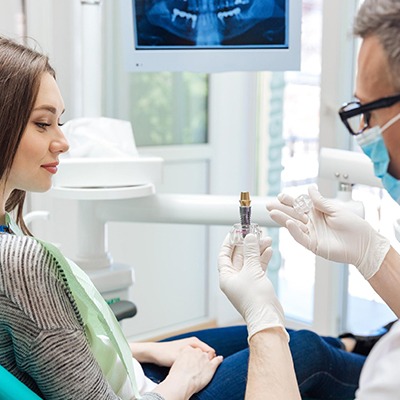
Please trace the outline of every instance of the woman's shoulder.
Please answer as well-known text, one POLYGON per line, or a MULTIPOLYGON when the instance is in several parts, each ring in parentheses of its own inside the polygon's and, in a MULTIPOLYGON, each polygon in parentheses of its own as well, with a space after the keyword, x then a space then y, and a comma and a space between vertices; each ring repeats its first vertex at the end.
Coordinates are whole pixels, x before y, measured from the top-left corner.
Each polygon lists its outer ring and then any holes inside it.
POLYGON ((46 289, 44 286, 51 284, 51 281, 58 279, 57 265, 55 261, 41 243, 34 238, 29 236, 22 236, 6 234, 0 234, 0 290, 10 297, 21 295, 27 296, 39 288, 46 289))
POLYGON ((62 319, 76 320, 75 312, 72 306, 73 301, 67 284, 63 276, 63 272, 55 259, 43 245, 33 237, 26 236, 8 235, 0 235, 0 293, 4 302, 11 306, 16 307, 28 315, 33 320, 40 321, 48 328, 57 326, 62 319), (42 317, 46 314, 51 322, 49 326, 42 317))
POLYGON ((21 273, 31 274, 33 275, 39 269, 46 270, 51 263, 46 250, 35 238, 28 236, 21 236, 9 234, 0 234, 0 265, 3 275, 10 271, 21 270, 21 273))

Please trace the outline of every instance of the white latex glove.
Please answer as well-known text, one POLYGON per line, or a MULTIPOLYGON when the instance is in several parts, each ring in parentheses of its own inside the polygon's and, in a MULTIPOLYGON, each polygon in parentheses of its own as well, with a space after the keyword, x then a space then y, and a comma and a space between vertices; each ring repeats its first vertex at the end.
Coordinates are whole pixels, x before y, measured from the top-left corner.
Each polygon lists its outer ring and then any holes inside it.
POLYGON ((244 319, 247 325, 249 339, 256 333, 262 330, 273 327, 281 327, 287 335, 287 333, 284 327, 284 312, 277 298, 273 287, 265 272, 272 255, 271 238, 262 238, 260 245, 255 235, 249 234, 245 237, 243 246, 236 247, 230 243, 229 234, 225 239, 220 251, 218 262, 220 287, 227 297, 244 319))
POLYGON ((311 186, 308 190, 314 208, 307 214, 299 214, 293 208, 294 198, 286 194, 279 194, 277 200, 266 205, 272 219, 282 226, 286 227, 295 240, 315 254, 331 261, 353 264, 368 281, 379 269, 390 247, 390 241, 377 232, 363 219, 344 207, 340 202, 324 198, 315 187, 311 186))

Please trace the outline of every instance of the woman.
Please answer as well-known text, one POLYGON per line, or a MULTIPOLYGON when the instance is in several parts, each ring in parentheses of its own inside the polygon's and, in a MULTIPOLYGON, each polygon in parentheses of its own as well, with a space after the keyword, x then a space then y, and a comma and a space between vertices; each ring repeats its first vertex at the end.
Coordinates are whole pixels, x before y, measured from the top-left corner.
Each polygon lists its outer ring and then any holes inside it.
MULTIPOLYGON (((55 79, 55 74, 46 57, 26 47, 4 38, 0 38, 0 147, 1 151, 0 172, 0 364, 45 399, 178 399, 243 399, 246 385, 248 355, 247 331, 245 326, 213 329, 173 338, 159 343, 127 343, 118 324, 104 301, 83 272, 71 262, 66 260, 57 249, 32 237, 24 223, 22 213, 26 191, 43 192, 50 188, 52 176, 57 172, 59 154, 68 151, 68 144, 60 128, 64 104, 55 79), (10 217, 9 212, 13 212, 16 222, 10 217)), ((326 398, 344 376, 344 391, 336 392, 336 398, 346 398, 355 391, 364 357, 346 352, 340 340, 323 338, 309 331, 291 332, 291 345, 299 386, 308 394, 320 394, 326 398), (327 364, 326 359, 346 358, 345 368, 330 371, 332 380, 324 384, 317 375, 327 364)), ((264 239, 261 246, 261 252, 270 246, 270 239, 264 239)))
POLYGON ((102 323, 95 325, 81 303, 88 299, 79 295, 79 289, 85 287, 78 282, 79 276, 65 264, 66 260, 49 245, 41 243, 30 236, 22 218, 22 210, 26 191, 44 192, 51 187, 51 178, 57 172, 58 156, 69 149, 60 127, 60 119, 65 107, 55 80, 55 74, 46 57, 6 39, 0 39, 0 144, 2 152, 0 190, 1 205, 0 222, 4 233, 0 235, 1 263, 0 289, 1 293, 0 352, 1 364, 27 385, 46 399, 99 399, 136 398, 142 391, 144 398, 187 399, 207 385, 222 360, 211 347, 193 338, 165 345, 152 354, 152 349, 142 351, 140 345, 135 347, 139 357, 171 367, 167 378, 158 385, 146 378, 138 363, 133 366, 125 363, 123 350, 113 348, 130 348, 121 340, 116 323, 108 339, 99 333, 102 323), (16 211, 17 225, 9 218, 8 211, 16 211))

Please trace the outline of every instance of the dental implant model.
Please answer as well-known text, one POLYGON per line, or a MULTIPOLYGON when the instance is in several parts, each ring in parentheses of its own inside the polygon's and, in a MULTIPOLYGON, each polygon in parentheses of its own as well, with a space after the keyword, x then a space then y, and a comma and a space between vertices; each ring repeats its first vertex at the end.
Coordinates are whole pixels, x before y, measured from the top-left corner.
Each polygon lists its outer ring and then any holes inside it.
POLYGON ((257 223, 251 223, 251 203, 250 196, 249 192, 241 192, 240 196, 239 205, 240 223, 234 224, 230 232, 230 239, 232 244, 239 245, 243 245, 243 240, 247 234, 251 233, 256 235, 260 239, 261 235, 261 231, 257 223))
POLYGON ((294 200, 293 207, 296 212, 300 214, 310 212, 313 205, 312 201, 309 195, 305 194, 301 194, 303 195, 300 195, 294 200))
POLYGON ((249 192, 241 192, 239 201, 240 205, 239 209, 240 215, 240 219, 242 226, 248 226, 250 225, 251 213, 251 203, 250 196, 249 192))

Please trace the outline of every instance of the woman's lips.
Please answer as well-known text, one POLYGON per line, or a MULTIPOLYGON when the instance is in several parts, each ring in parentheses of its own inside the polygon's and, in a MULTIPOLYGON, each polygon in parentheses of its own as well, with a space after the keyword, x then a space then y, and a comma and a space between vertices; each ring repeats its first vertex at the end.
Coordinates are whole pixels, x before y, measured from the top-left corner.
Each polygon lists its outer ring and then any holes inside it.
POLYGON ((58 168, 58 163, 51 163, 49 164, 41 165, 41 167, 45 169, 52 174, 55 174, 57 172, 58 168))

